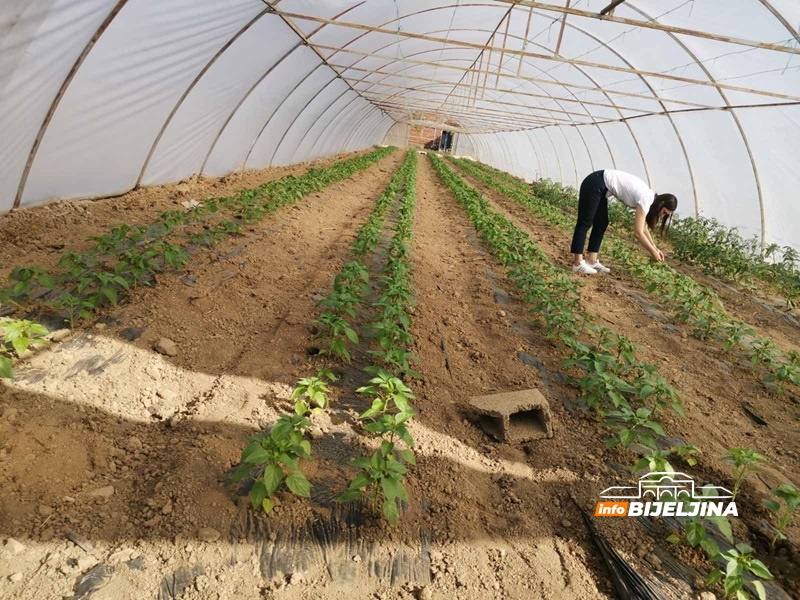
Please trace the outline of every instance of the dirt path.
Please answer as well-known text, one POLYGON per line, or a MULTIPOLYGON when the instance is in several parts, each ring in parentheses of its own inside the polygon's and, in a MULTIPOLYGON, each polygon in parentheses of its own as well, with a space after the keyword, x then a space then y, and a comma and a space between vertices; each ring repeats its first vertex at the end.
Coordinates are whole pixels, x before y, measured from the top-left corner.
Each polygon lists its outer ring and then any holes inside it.
POLYGON ((526 340, 526 311, 514 296, 511 283, 496 269, 493 259, 484 248, 449 190, 439 181, 427 158, 419 164, 418 207, 415 219, 414 279, 420 301, 414 316, 413 331, 417 337, 419 362, 416 367, 425 378, 418 403, 421 425, 438 433, 437 454, 458 458, 457 463, 421 462, 418 476, 432 503, 442 506, 447 534, 458 542, 445 548, 455 571, 455 579, 476 590, 475 598, 521 598, 532 592, 539 597, 599 598, 605 596, 591 572, 599 566, 590 557, 594 550, 585 537, 566 495, 592 463, 576 459, 590 443, 569 421, 556 392, 547 392, 557 423, 556 439, 534 442, 522 448, 494 444, 467 419, 469 396, 537 387, 545 390, 538 370, 521 362, 518 353, 541 358, 554 369, 544 340, 526 340), (498 584, 484 592, 471 583, 493 574, 480 565, 493 565, 497 550, 474 545, 473 539, 484 539, 509 551, 507 567, 494 576, 498 584), (565 513, 573 519, 574 525, 565 520, 565 513))
MULTIPOLYGON (((581 295, 583 308, 600 322, 627 336, 641 348, 641 358, 660 367, 660 372, 681 394, 687 409, 687 419, 669 419, 667 430, 700 447, 705 454, 704 462, 714 465, 721 476, 728 471, 716 459, 728 448, 740 446, 755 449, 769 457, 769 466, 756 485, 753 506, 758 507, 758 497, 770 487, 792 480, 800 470, 800 455, 795 450, 800 439, 796 424, 800 416, 800 407, 787 397, 779 398, 768 395, 761 384, 739 360, 725 354, 718 348, 686 335, 647 299, 646 294, 633 288, 634 282, 626 282, 613 274, 609 277, 583 277, 581 295), (756 425, 742 410, 742 400, 747 400, 768 423, 766 427, 756 425)), ((474 178, 466 176, 467 181, 482 192, 494 207, 532 237, 556 264, 569 264, 565 235, 511 200, 483 185, 474 178)))

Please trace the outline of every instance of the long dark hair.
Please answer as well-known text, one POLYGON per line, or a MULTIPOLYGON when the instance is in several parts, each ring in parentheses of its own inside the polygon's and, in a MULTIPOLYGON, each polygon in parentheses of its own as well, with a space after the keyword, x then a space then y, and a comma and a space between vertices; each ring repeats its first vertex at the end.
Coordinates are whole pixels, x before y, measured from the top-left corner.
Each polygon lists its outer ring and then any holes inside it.
MULTIPOLYGON (((646 222, 650 230, 655 230, 658 224, 659 215, 663 207, 673 212, 676 210, 678 202, 676 197, 671 194, 656 194, 654 201, 649 210, 646 217, 646 222)), ((672 219, 672 214, 667 214, 661 220, 660 231, 660 235, 664 235, 665 231, 667 230, 672 219)))

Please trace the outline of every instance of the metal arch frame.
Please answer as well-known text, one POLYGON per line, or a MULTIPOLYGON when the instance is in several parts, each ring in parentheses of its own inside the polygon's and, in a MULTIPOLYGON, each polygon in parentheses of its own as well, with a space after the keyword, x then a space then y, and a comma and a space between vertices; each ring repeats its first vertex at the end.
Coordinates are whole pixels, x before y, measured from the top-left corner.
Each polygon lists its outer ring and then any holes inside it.
MULTIPOLYGON (((600 86, 598 86, 596 82, 585 73, 582 69, 578 68, 579 72, 592 82, 606 97, 611 103, 617 111, 620 116, 622 116, 620 109, 616 104, 600 86)), ((641 159, 646 172, 648 172, 648 168, 640 147, 638 141, 633 133, 632 129, 628 125, 628 129, 635 143, 640 154, 641 159)), ((598 130, 603 138, 609 152, 609 154, 612 159, 612 163, 615 166, 616 161, 615 161, 612 150, 608 142, 602 129, 598 126, 598 130)), ((423 11, 419 11, 416 13, 411 13, 405 17, 414 16, 424 12, 428 12, 434 10, 441 10, 453 7, 451 5, 447 5, 443 7, 438 7, 435 9, 427 9, 423 11)), ((355 41, 367 35, 370 32, 364 32, 350 40, 341 47, 345 48, 355 41)), ((579 134, 590 157, 590 160, 593 164, 593 159, 590 151, 583 136, 579 129, 579 134)), ((648 84, 648 89, 650 89, 651 93, 659 103, 663 109, 667 108, 659 100, 653 89, 648 84)), ((566 86, 562 84, 562 87, 575 98, 575 100, 579 102, 577 98, 573 92, 569 90, 566 86)), ((589 117, 593 120, 595 120, 594 116, 588 111, 582 103, 580 104, 584 109, 589 117)), ((385 67, 399 61, 395 58, 394 60, 390 60, 390 62, 382 66, 385 67)), ((381 51, 398 42, 395 42, 386 45, 380 48, 381 51)), ((552 100, 562 108, 564 108, 562 104, 556 99, 552 100)), ((498 80, 499 78, 499 74, 502 70, 502 65, 498 65, 498 80)), ((386 75, 379 80, 381 82, 386 79, 390 75, 386 75)), ((580 31, 586 35, 590 35, 579 28, 576 28, 576 30, 580 31)), ((359 59, 352 64, 356 65, 364 59, 359 59)), ((397 73, 402 73, 402 71, 410 67, 406 67, 397 71, 397 73)), ((411 56, 415 56, 421 54, 428 53, 426 52, 420 52, 411 56)), ((393 23, 398 19, 394 19, 386 23, 393 23)), ((555 85, 560 84, 553 77, 555 85)), ((334 56, 337 52, 336 49, 330 57, 334 56)), ((559 158, 559 171, 561 174, 560 160, 559 158)), ((523 59, 521 56, 520 61, 520 66, 521 66, 523 59)), ((622 60, 628 64, 622 57, 618 57, 622 60)), ((472 62, 472 67, 474 65, 477 60, 472 62)), ((574 159, 574 155, 573 160, 574 167, 576 170, 574 159)), ((578 178, 576 171, 576 182, 578 178)), ((488 77, 488 73, 487 75, 484 77, 488 77)), ((463 75, 461 79, 463 81, 463 75)), ((551 140, 550 140, 552 145, 552 138, 551 140)), ((541 47, 541 45, 537 44, 541 47)), ((538 69, 540 71, 542 70, 538 69)), ((571 153, 571 147, 570 150, 571 153)))
MULTIPOLYGON (((582 103, 581 106, 584 110, 585 111, 587 116, 594 121, 595 119, 594 115, 591 114, 582 103)), ((531 107, 531 109, 548 111, 551 110, 543 107, 531 107)), ((572 113, 566 112, 568 111, 559 111, 564 113, 567 114, 570 119, 574 124, 574 119, 571 118, 572 113)), ((563 109, 563 105, 561 105, 559 101, 551 97, 552 101, 557 102, 555 103, 563 109)), ((403 72, 406 69, 411 67, 404 67, 404 68, 397 71, 398 74, 403 72)), ((384 81, 387 77, 391 76, 387 74, 387 75, 382 77, 379 81, 380 82, 384 81)), ((382 47, 381 50, 382 50, 394 44, 389 44, 387 45, 382 47)), ((498 75, 502 70, 502 66, 498 66, 498 75)), ((418 55, 426 53, 427 52, 420 52, 413 55, 418 55)), ((362 37, 367 34, 362 34, 362 36, 358 36, 356 39, 360 39, 358 38, 362 37)), ((387 66, 393 64, 393 62, 391 62, 386 65, 383 66, 387 66)), ((354 64, 358 64, 361 60, 354 62, 354 64)), ((589 146, 586 146, 587 152, 589 152, 588 147, 589 146)), ((557 85, 559 83, 557 82, 553 82, 557 85)), ((581 138, 583 141, 583 137, 581 134, 581 138)), ((473 61, 473 66, 475 63, 475 61, 473 61)), ((353 41, 351 40, 352 41, 347 43, 349 44, 353 41)), ((449 6, 447 7, 443 7, 445 8, 449 8, 449 6)), ((397 63, 397 60, 393 61, 397 63)), ((568 91, 567 89, 568 93, 573 93, 568 91)), ((400 76, 398 75, 393 75, 396 76, 400 76)), ((578 116, 577 114, 576 112, 576 116, 578 116)), ((585 145, 585 141, 584 139, 584 143, 585 145)), ((577 176, 576 174, 576 178, 577 180, 577 176)), ((369 86, 372 87, 372 85, 369 86)), ((363 77, 362 80, 364 79, 363 77)), ((574 93, 573 96, 574 98, 574 93)), ((576 100, 577 102, 577 97, 576 100)))
MULTIPOLYGON (((317 48, 361 56, 368 58, 376 58, 392 62, 399 60, 394 56, 380 55, 346 48, 315 44, 317 48)), ((470 71, 482 75, 487 74, 485 70, 454 66, 445 66, 440 63, 418 61, 405 57, 405 63, 416 66, 437 66, 441 68, 462 71, 470 71)), ((659 98, 662 102, 698 108, 717 108, 710 105, 700 104, 672 98, 659 98)), ((542 83, 553 84, 553 82, 515 74, 499 73, 500 77, 504 77, 534 83, 542 83)), ((613 93, 617 96, 635 98, 652 102, 655 100, 651 96, 614 89, 613 93)), ((579 84, 557 81, 556 84, 563 87, 595 92, 599 92, 603 89, 579 84)), ((564 98, 557 98, 563 101, 571 101, 564 98)), ((499 75, 497 73, 487 73, 493 76, 499 75)), ((596 105, 597 103, 587 103, 587 105, 596 105)))
MULTIPOLYGON (((785 94, 708 81, 663 73, 633 69, 607 64, 548 55, 507 48, 504 53, 513 55, 587 67, 651 77, 684 83, 717 88, 794 101, 800 101, 800 96, 792 96, 785 94)), ((452 40, 402 31, 395 31, 349 22, 287 12, 276 10, 276 14, 289 18, 294 18, 372 32, 438 43, 448 43, 452 45, 479 50, 488 49, 488 47, 473 43, 460 40, 452 40)))
POLYGON ((269 8, 265 8, 241 28, 224 44, 220 48, 195 77, 180 97, 168 116, 157 135, 145 160, 133 189, 138 189, 141 185, 144 176, 157 147, 170 124, 185 100, 203 77, 223 54, 229 48, 246 32, 261 19, 262 16, 269 13, 269 8))
POLYGON ((295 158, 301 147, 303 147, 307 137, 318 121, 322 119, 326 113, 350 91, 352 91, 350 87, 346 87, 318 116, 306 129, 305 133, 302 135, 298 144, 292 152, 290 159, 290 164, 294 164, 295 158))
MULTIPOLYGON (((653 20, 641 21, 614 16, 602 13, 594 13, 590 11, 555 5, 529 0, 495 0, 502 3, 511 4, 515 7, 538 9, 581 17, 591 18, 603 21, 609 21, 641 28, 706 39, 765 50, 794 54, 800 54, 800 48, 794 48, 780 44, 768 43, 721 35, 703 31, 670 26, 653 20)), ((766 0, 759 0, 767 6, 766 0)), ((630 3, 626 3, 626 7, 631 7, 630 3)), ((642 11, 637 12, 644 15, 642 11)))
POLYGON ((335 81, 339 78, 334 76, 329 81, 319 88, 296 114, 284 132, 273 150, 269 160, 266 165, 266 167, 272 166, 275 157, 281 145, 290 131, 293 127, 302 113, 335 81))
MULTIPOLYGON (((501 92, 506 94, 523 96, 552 101, 557 99, 563 102, 573 103, 591 106, 597 106, 605 108, 614 108, 613 106, 602 103, 587 101, 580 101, 569 98, 555 97, 542 94, 536 94, 528 92, 522 92, 516 89, 491 88, 487 87, 487 91, 501 92)), ((335 66, 345 71, 352 70, 374 75, 396 76, 403 70, 400 70, 395 73, 388 73, 378 70, 372 70, 359 67, 340 65, 335 66)), ((404 75, 405 78, 432 83, 438 82, 437 80, 417 75, 404 75)), ((647 110, 630 106, 620 106, 620 108, 628 111, 649 114, 647 110)), ((472 91, 473 85, 461 83, 457 86, 468 88, 472 91)), ((424 66, 417 64, 410 64, 405 68, 410 69, 417 66, 424 66)), ((453 82, 445 80, 441 80, 442 83, 447 83, 448 85, 453 82)), ((367 81, 365 78, 355 81, 367 81)))
MULTIPOLYGON (((428 12, 432 12, 440 10, 444 10, 455 7, 457 8, 459 5, 448 4, 443 6, 425 9, 405 15, 399 19, 414 17, 428 12)), ((365 31, 359 35, 357 35, 351 39, 346 43, 342 45, 340 49, 333 49, 333 53, 331 54, 329 58, 333 57, 340 51, 347 51, 347 47, 351 44, 355 42, 368 35, 371 31, 367 30, 369 31, 365 31)), ((587 76, 587 79, 591 79, 589 80, 596 84, 596 89, 603 92, 612 104, 613 108, 622 116, 619 109, 618 105, 614 102, 608 96, 604 91, 602 87, 598 86, 592 79, 587 76)), ((489 39, 491 40, 494 35, 495 35, 497 30, 502 23, 502 21, 509 17, 511 13, 512 6, 506 13, 497 28, 494 29, 489 39)), ((607 45, 582 29, 578 27, 573 26, 576 30, 581 32, 587 35, 600 42, 603 46, 607 47, 607 45)), ((383 22, 380 26, 381 28, 399 21, 395 18, 388 21, 383 22)), ((496 5, 490 4, 473 4, 467 6, 479 6, 496 7, 496 5)), ((436 50, 430 50, 428 51, 424 51, 413 54, 409 56, 416 56, 430 52, 436 50)), ((378 49, 383 50, 393 45, 398 42, 392 42, 394 43, 387 44, 378 49)), ((476 30, 472 29, 468 30, 464 29, 460 29, 457 31, 481 31, 485 32, 487 30, 476 30)), ((621 56, 617 56, 627 65, 633 67, 629 62, 624 60, 621 56)), ((659 101, 652 87, 648 86, 651 92, 656 98, 657 101, 659 101)), ((502 65, 498 65, 498 81, 499 79, 500 73, 502 70, 502 65)), ((484 92, 485 90, 485 84, 488 77, 488 71, 484 79, 484 92)), ((534 44, 548 51, 550 50, 540 44, 534 44)), ((594 116, 590 114, 588 110, 584 108, 588 114, 594 121, 594 116)), ((663 107, 661 108, 667 110, 662 101, 658 103, 663 107)), ((353 65, 357 65, 363 58, 354 62, 353 65)), ((399 62, 396 58, 388 64, 392 64, 395 62, 399 62)), ((457 86, 463 79, 463 74, 458 83, 454 84, 457 86)), ((477 59, 475 59, 472 64, 471 69, 477 61, 477 59)), ((444 43, 446 46, 449 41, 445 39, 444 43)), ((487 69, 490 68, 488 61, 487 62, 487 69)), ((580 72, 585 75, 582 69, 579 69, 580 72)), ((442 30, 438 30, 432 33, 437 33, 442 30)), ((527 44, 527 39, 522 41, 527 44)), ((520 65, 522 62, 522 56, 521 54, 520 65)), ((481 51, 481 56, 485 50, 485 49, 481 51)), ((359 82, 364 80, 363 76, 359 82)), ((558 102, 558 100, 553 99, 553 101, 558 102)), ((559 104, 559 105, 563 110, 563 106, 559 104)), ((518 39, 518 36, 512 36, 518 39)), ((384 77, 379 81, 383 81, 384 77)), ((567 114, 565 110, 560 112, 564 112, 567 114)), ((398 35, 399 35, 399 30, 397 31, 398 35)), ((441 105, 444 106, 445 102, 441 105)), ((457 41, 456 43, 453 45, 457 45, 457 41)), ((397 72, 403 72, 401 70, 397 72)), ((333 24, 338 24, 334 22, 333 24)), ((612 50, 612 52, 617 53, 612 50)), ((557 84, 561 82, 556 82, 557 84)), ((403 60, 404 58, 399 60, 403 60)), ((575 99, 577 100, 577 96, 575 99)))
POLYGON ((364 117, 363 121, 351 130, 346 139, 346 141, 343 147, 346 151, 351 151, 350 146, 355 139, 359 139, 363 135, 362 130, 374 130, 382 118, 382 114, 385 115, 384 111, 373 109, 373 112, 364 117), (371 122, 376 119, 375 123, 371 122))
MULTIPOLYGON (((527 117, 529 121, 539 124, 550 124, 543 116, 522 111, 493 110, 488 107, 477 106, 473 107, 466 107, 459 105, 454 105, 450 110, 439 111, 434 107, 430 112, 446 112, 451 115, 468 114, 470 110, 482 111, 486 114, 493 115, 508 115, 512 117, 527 117)), ((445 92, 438 92, 426 88, 443 87, 450 87, 446 82, 426 84, 413 88, 409 88, 376 82, 368 87, 379 86, 394 88, 399 90, 385 96, 378 96, 388 102, 404 96, 403 92, 407 92, 440 95, 444 96, 445 92)), ((428 102, 438 106, 438 100, 431 100, 409 95, 408 100, 423 103, 428 102)), ((526 108, 530 110, 548 111, 549 109, 535 106, 527 107, 520 105, 520 108, 526 108)), ((552 124, 564 123, 569 124, 574 124, 575 120, 569 121, 560 119, 552 124)), ((363 93, 376 94, 381 94, 370 89, 362 89, 363 93)), ((592 124, 592 121, 578 123, 581 124, 592 124)))
MULTIPOLYGON (((567 25, 565 21, 564 25, 598 42, 626 65, 632 67, 631 63, 617 51, 582 28, 571 23, 567 25)), ((600 89, 602 93, 614 107, 621 118, 623 114, 620 108, 614 101, 605 89, 602 88, 593 77, 588 74, 583 68, 575 64, 571 64, 579 73, 600 89)), ((630 125, 626 122, 627 129, 639 153, 648 182, 650 179, 649 169, 640 144, 630 125)), ((657 102, 664 108, 664 106, 652 88, 646 81, 642 75, 638 75, 653 95, 653 100, 657 102)), ((610 147, 603 131, 603 137, 605 139, 610 151, 610 147)), ((522 60, 525 64, 529 64, 523 56, 522 60)), ((599 124, 595 123, 601 132, 602 129, 599 124)), ((534 43, 535 46, 543 47, 542 45, 534 43)), ((555 19, 553 23, 558 22, 555 19)), ((578 178, 576 174, 576 182, 578 178)))
MULTIPOLYGON (((693 171, 683 139, 662 99, 658 95, 650 83, 643 75, 637 76, 653 95, 653 100, 659 103, 673 128, 682 150, 689 174, 691 184, 695 203, 695 212, 699 216, 699 201, 697 197, 696 186, 696 182, 693 171)), ((583 34, 599 43, 627 65, 633 69, 632 63, 618 51, 592 34, 582 28, 570 23, 568 26, 583 34)), ((635 134, 630 126, 623 117, 620 121, 625 123, 641 157, 643 166, 649 183, 650 183, 650 175, 643 151, 635 134)), ((585 73, 583 69, 577 69, 592 82, 596 83, 592 77, 585 73)), ((620 107, 614 106, 622 118, 623 116, 620 107)), ((698 62, 696 57, 687 52, 694 62, 698 62)), ((614 102, 604 91, 604 95, 614 104, 614 102)), ((576 126, 579 132, 581 126, 576 126)), ((614 159, 609 146, 609 152, 614 159)), ((597 123, 598 127, 604 123, 597 123)), ((553 19, 553 24, 557 21, 553 19)), ((653 113, 647 116, 651 116, 655 113, 653 113)), ((709 78, 713 80, 709 74, 709 78)))
MULTIPOLYGON (((589 75, 585 73, 583 69, 575 65, 571 65, 579 71, 583 76, 594 84, 598 90, 602 91, 608 100, 615 108, 618 114, 622 117, 622 113, 620 109, 613 100, 589 75)), ((637 138, 633 132, 631 126, 627 125, 628 130, 639 152, 645 172, 648 173, 648 180, 649 178, 649 173, 646 161, 643 154, 637 138)), ((561 166, 560 158, 553 142, 548 133, 547 136, 554 150, 558 164, 560 177, 563 179, 563 170, 561 166)), ((613 163, 617 162, 613 159, 613 153, 603 130, 597 125, 598 129, 606 144, 613 163)), ((355 37, 342 46, 344 48, 355 41, 369 34, 369 31, 355 37)), ((385 68, 397 62, 401 62, 404 60, 396 58, 382 66, 385 68)), ((592 39, 597 39, 580 28, 570 25, 572 27, 585 35, 592 37, 592 39)), ((437 7, 437 9, 428 9, 419 12, 428 12, 434 10, 441 10, 452 7, 449 5, 442 7, 437 7)), ((398 43, 396 40, 378 49, 382 51, 389 47, 398 43)), ((573 154, 572 158, 576 181, 578 180, 577 169, 573 154)), ((581 133, 580 136, 584 144, 592 162, 591 153, 581 133)), ((595 117, 581 104, 586 112, 588 117, 594 121, 595 117)), ((437 50, 430 50, 426 51, 422 51, 411 55, 412 56, 416 56, 437 50)), ((388 74, 380 78, 377 83, 380 83, 388 77, 393 76, 388 74)), ((561 86, 569 93, 573 95, 577 102, 577 97, 565 86, 561 86)), ((659 101, 652 88, 649 85, 648 88, 655 97, 655 101, 659 101)), ((405 67, 402 69, 398 70, 394 76, 398 76, 404 69, 410 67, 405 67)), ((630 64, 622 56, 617 56, 626 64, 630 64)), ((531 107, 531 109, 535 108, 539 110, 543 110, 547 111, 548 109, 541 107, 531 107)), ((564 108, 557 99, 552 100, 562 108, 564 108)), ((554 81, 551 83, 555 85, 561 84, 553 77, 554 81)), ((370 82, 371 84, 366 91, 368 91, 376 82, 370 82)), ((405 16, 415 16, 420 13, 412 13, 405 16)), ((352 64, 356 65, 364 59, 360 59, 352 64)), ((502 66, 498 66, 498 73, 502 72, 502 66)), ((574 124, 574 119, 571 119, 571 114, 567 113, 570 118, 574 124)), ((568 143, 567 144, 571 155, 572 151, 568 143)), ((611 51, 616 55, 619 55, 612 49, 611 51)), ((663 109, 664 107, 663 103, 659 102, 663 109)), ((535 67, 537 70, 541 71, 541 68, 535 67)), ((544 47, 539 44, 534 44, 540 47, 544 47)), ((397 19, 388 22, 393 23, 397 19)), ((512 37, 519 39, 517 35, 512 37)), ((475 61, 472 62, 473 66, 475 61)), ((547 75, 546 71, 544 74, 547 75)))
POLYGON ((800 31, 795 30, 792 26, 778 10, 773 7, 769 0, 759 0, 767 9, 792 35, 796 41, 800 44, 800 31))
POLYGON ((241 171, 246 170, 246 166, 253 151, 264 131, 272 121, 275 116, 288 100, 296 91, 311 75, 319 70, 325 63, 319 63, 305 74, 284 97, 271 113, 268 117, 251 144, 249 149, 241 166, 241 171))
MULTIPOLYGON (((580 129, 578 129, 579 135, 590 158, 590 162, 594 163, 592 155, 580 129)), ((396 73, 386 74, 386 77, 399 77, 401 72, 405 69, 399 69, 396 73)), ((556 110, 558 109, 551 109, 542 107, 538 107, 532 106, 531 109, 541 110, 545 111, 556 110)), ((385 79, 385 77, 378 82, 372 82, 373 84, 382 85, 386 85, 381 82, 385 79)), ((587 112, 586 116, 594 119, 594 116, 587 112)), ((559 101, 551 97, 551 100, 557 102, 559 101)), ((570 114, 574 114, 578 117, 578 113, 568 113, 570 114)), ((584 123, 587 125, 590 125, 594 123, 584 123)), ((579 101, 575 100, 575 102, 581 103, 579 101)), ((443 83, 440 85, 448 85, 443 83)), ((520 112, 521 115, 525 113, 520 112)), ((573 124, 578 125, 577 122, 573 124)), ((456 60, 454 59, 447 59, 450 60, 456 60)), ((496 91, 502 91, 501 89, 496 91)), ((404 89, 409 89, 407 88, 401 88, 404 89)), ((577 173, 576 178, 577 180, 577 173)), ((574 162, 574 156, 573 159, 574 162)))
MULTIPOLYGON (((351 141, 357 131, 361 129, 368 120, 373 118, 374 107, 371 103, 367 103, 357 113, 358 117, 354 125, 344 137, 340 146, 340 152, 346 152, 349 147, 351 141)), ((339 129, 345 124, 341 123, 339 129)))
MULTIPOLYGON (((560 113, 565 113, 580 117, 592 116, 584 113, 567 112, 559 109, 549 108, 533 105, 528 105, 506 102, 502 101, 498 99, 494 99, 487 103, 499 105, 515 107, 525 109, 524 111, 510 111, 522 115, 527 113, 525 111, 533 110, 560 113)), ((386 83, 382 81, 369 82, 365 81, 364 83, 370 83, 370 87, 377 86, 399 89, 411 92, 423 92, 423 88, 435 86, 451 87, 450 83, 445 81, 420 84, 412 88, 386 83)), ((463 109, 476 108, 459 104, 453 106, 456 108, 463 109)), ((424 93, 428 93, 436 95, 448 95, 444 92, 436 93, 425 89, 424 93)), ((557 122, 574 123, 574 121, 560 120, 557 122)), ((592 124, 591 120, 585 124, 592 124)), ((495 90, 487 90, 487 92, 491 92, 495 90)), ((537 117, 540 115, 528 115, 537 117)))
MULTIPOLYGON (((301 40, 277 60, 274 64, 269 66, 262 76, 256 80, 236 105, 221 127, 211 144, 208 150, 198 173, 202 175, 204 171, 216 145, 235 115, 247 99, 268 76, 286 59, 297 49, 301 46, 306 45, 306 39, 302 36, 298 35, 301 40)), ((270 4, 265 1, 264 4, 268 7, 264 10, 270 14, 274 14, 275 10, 275 6, 281 2, 281 0, 276 0, 270 4)), ((341 16, 365 3, 367 0, 363 2, 359 3, 341 12, 337 16, 341 16)), ((283 23, 288 27, 297 35, 298 32, 282 18, 283 23)), ((315 29, 311 35, 315 34, 326 26, 323 24, 315 29)), ((260 19, 264 13, 260 13, 258 17, 260 19)), ((153 150, 155 150, 155 144, 153 150)))
POLYGON ((20 206, 26 184, 34 161, 50 123, 62 99, 81 66, 98 41, 117 16, 127 4, 128 0, 119 0, 116 5, 112 8, 88 42, 74 63, 56 94, 39 128, 37 135, 34 140, 21 176, 13 205, 14 210, 20 206))
MULTIPOLYGON (((548 121, 543 121, 539 115, 532 115, 521 112, 493 110, 487 107, 475 107, 471 109, 464 107, 455 107, 445 111, 437 111, 437 100, 428 100, 413 96, 405 96, 402 91, 398 91, 384 97, 379 96, 377 101, 390 103, 395 100, 403 99, 417 106, 409 106, 417 110, 428 110, 432 112, 445 112, 457 121, 459 115, 468 115, 472 114, 469 110, 474 110, 476 116, 481 115, 490 117, 495 116, 501 118, 507 115, 510 119, 518 119, 522 122, 534 125, 551 125, 548 121), (426 102, 432 104, 431 109, 424 106, 426 102)), ((429 93, 435 95, 445 94, 434 90, 399 88, 407 92, 429 93)), ((445 84, 427 84, 431 87, 450 87, 445 84)), ((371 91, 364 92, 375 96, 378 93, 371 91)), ((582 124, 592 124, 590 121, 582 124)), ((564 121, 565 125, 571 122, 564 121)), ((466 121, 471 119, 467 116, 466 121)))
MULTIPOLYGON (((41 126, 38 134, 31 151, 19 185, 17 196, 14 203, 14 209, 19 206, 27 179, 37 152, 47 128, 65 92, 75 75, 78 69, 85 59, 89 52, 103 33, 107 28, 115 17, 128 1, 126 0, 121 0, 109 14, 101 27, 97 30, 87 46, 78 59, 61 87, 49 109, 46 117, 41 126)), ((800 42, 800 35, 797 34, 783 17, 782 14, 775 9, 765 0, 759 0, 792 34, 800 42)), ((761 191, 756 168, 748 141, 735 112, 731 110, 731 113, 736 121, 753 165, 759 191, 760 202, 761 200, 761 191)), ((224 126, 211 146, 204 162, 202 172, 213 149, 222 133, 240 105, 241 101, 224 126)), ((686 155, 686 150, 681 136, 670 117, 670 121, 675 129, 682 148, 686 155)), ((762 242, 765 235, 765 226, 763 210, 763 200, 761 205, 762 215, 762 242)), ((520 1, 511 3, 523 6, 532 5, 537 3, 520 1)), ((687 160, 687 164, 691 174, 691 163, 687 160)), ((280 0, 272 3, 272 7, 278 4, 280 0)), ((362 2, 348 10, 364 4, 364 2, 362 2)), ((357 96, 363 98, 358 92, 354 90, 357 96)), ((609 151, 613 161, 613 154, 609 147, 609 151)), ((591 150, 589 151, 590 161, 592 158, 591 150)), ((725 94, 720 91, 721 97, 725 94)), ((730 105, 725 97, 726 104, 730 105)), ((693 57, 695 61, 699 63, 695 57, 693 57)), ((715 86, 718 90, 720 86, 715 86)), ((505 2, 510 0, 501 0, 505 2)), ((363 99, 367 102, 370 100, 363 99)), ((166 128, 166 124, 162 131, 166 128)), ((145 173, 143 168, 142 173, 145 173)), ((578 130, 580 133, 580 126, 578 130)), ((656 97, 656 101, 659 101, 656 97)))
POLYGON ((386 124, 388 124, 388 127, 386 127, 380 137, 380 141, 382 142, 386 134, 391 127, 395 122, 395 121, 390 115, 384 114, 383 118, 379 121, 376 124, 369 132, 368 136, 365 138, 370 139, 374 136, 376 136, 376 143, 380 143, 377 139, 377 132, 381 131, 386 124))
MULTIPOLYGON (((325 134, 330 135, 341 127, 343 123, 349 123, 353 112, 359 114, 364 107, 370 105, 366 100, 359 110, 354 111, 353 103, 360 99, 364 100, 360 95, 356 94, 354 96, 342 110, 339 119, 335 119, 328 123, 320 134, 317 140, 312 147, 312 152, 319 144, 320 148, 320 154, 324 156, 325 148, 327 147, 328 139, 325 134), (326 134, 331 127, 334 127, 330 134, 326 134), (345 111, 348 114, 345 116, 345 111), (323 137, 325 140, 323 143, 323 137)), ((354 107, 358 109, 358 103, 354 107)))
MULTIPOLYGON (((752 167, 758 195, 760 216, 761 220, 761 241, 762 247, 765 242, 766 236, 766 221, 763 192, 758 171, 749 141, 746 135, 738 116, 734 110, 729 110, 740 133, 752 167)), ((668 33, 669 37, 685 51, 697 64, 711 81, 715 81, 715 79, 708 69, 686 45, 672 33, 668 33)), ((718 88, 718 92, 728 108, 732 107, 723 89, 718 88)), ((695 194, 695 203, 698 217, 700 213, 699 205, 700 204, 693 181, 693 190, 695 194)), ((649 18, 645 12, 629 4, 627 5, 630 9, 642 14, 645 18, 649 18)), ((677 134, 682 146, 685 149, 681 136, 677 134)), ((673 122, 673 127, 677 128, 673 122)))
POLYGON ((201 176, 204 173, 208 162, 217 144, 235 115, 241 107, 262 82, 270 76, 276 68, 277 68, 297 50, 303 46, 302 42, 298 42, 288 50, 279 58, 259 77, 242 97, 233 109, 220 128, 214 139, 210 145, 205 157, 198 172, 201 176))

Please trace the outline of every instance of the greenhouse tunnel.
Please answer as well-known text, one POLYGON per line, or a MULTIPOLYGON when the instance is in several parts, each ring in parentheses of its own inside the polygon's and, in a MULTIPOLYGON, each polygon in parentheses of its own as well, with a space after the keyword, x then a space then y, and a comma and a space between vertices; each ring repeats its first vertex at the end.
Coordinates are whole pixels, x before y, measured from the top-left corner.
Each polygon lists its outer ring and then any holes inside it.
POLYGON ((800 593, 800 0, 0 0, 0 599, 51 600, 790 600, 800 593))
POLYGON ((3 93, 0 97, 0 209, 4 212, 61 199, 117 195, 138 187, 178 181, 197 175, 222 176, 237 170, 290 164, 382 143, 395 123, 447 124, 456 135, 455 151, 533 181, 543 176, 575 187, 593 169, 614 168, 637 174, 658 191, 670 191, 680 198, 679 214, 710 216, 766 243, 797 246, 800 137, 799 4, 790 0, 638 0, 610 3, 600 0, 547 3, 530 1, 248 0, 13 0, 0 6, 0 72, 3 93))

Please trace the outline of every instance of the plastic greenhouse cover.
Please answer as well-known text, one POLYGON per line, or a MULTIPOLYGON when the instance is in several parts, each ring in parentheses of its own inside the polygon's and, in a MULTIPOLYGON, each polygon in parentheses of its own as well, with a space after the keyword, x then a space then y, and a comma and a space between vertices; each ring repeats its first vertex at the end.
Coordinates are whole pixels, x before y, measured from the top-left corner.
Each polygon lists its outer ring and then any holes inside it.
POLYGON ((800 183, 796 160, 800 146, 800 3, 792 0, 627 0, 615 9, 611 20, 596 17, 610 0, 573 0, 565 17, 566 0, 528 4, 501 0, 229 0, 16 0, 0 4, 0 211, 64 198, 120 194, 135 187, 181 180, 197 174, 220 176, 235 170, 289 164, 380 143, 395 122, 449 120, 459 129, 455 147, 529 180, 545 176, 576 186, 591 170, 616 167, 644 177, 655 189, 672 191, 680 198, 679 213, 707 215, 771 242, 800 247, 793 223, 800 222, 800 207, 794 200, 800 183))

